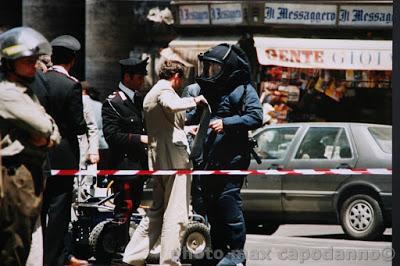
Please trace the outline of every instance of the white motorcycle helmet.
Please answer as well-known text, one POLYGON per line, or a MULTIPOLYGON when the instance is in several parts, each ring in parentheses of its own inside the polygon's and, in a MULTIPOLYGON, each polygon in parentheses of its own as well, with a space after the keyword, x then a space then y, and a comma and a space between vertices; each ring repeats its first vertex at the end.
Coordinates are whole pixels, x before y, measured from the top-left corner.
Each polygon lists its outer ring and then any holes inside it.
POLYGON ((52 50, 51 46, 47 39, 41 34, 35 30, 29 27, 18 27, 9 30, 5 32, 0 35, 0 58, 8 60, 15 60, 23 57, 38 56, 46 54, 49 55, 51 54, 52 50))

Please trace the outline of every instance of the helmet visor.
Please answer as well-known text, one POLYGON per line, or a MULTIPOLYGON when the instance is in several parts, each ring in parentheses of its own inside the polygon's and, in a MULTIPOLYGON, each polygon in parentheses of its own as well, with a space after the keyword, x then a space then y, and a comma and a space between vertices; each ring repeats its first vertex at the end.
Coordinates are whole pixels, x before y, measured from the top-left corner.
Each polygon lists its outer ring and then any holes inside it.
POLYGON ((201 76, 208 79, 211 78, 215 77, 219 75, 222 69, 222 65, 220 63, 212 61, 204 60, 200 60, 200 64, 199 68, 200 72, 200 76, 201 76))

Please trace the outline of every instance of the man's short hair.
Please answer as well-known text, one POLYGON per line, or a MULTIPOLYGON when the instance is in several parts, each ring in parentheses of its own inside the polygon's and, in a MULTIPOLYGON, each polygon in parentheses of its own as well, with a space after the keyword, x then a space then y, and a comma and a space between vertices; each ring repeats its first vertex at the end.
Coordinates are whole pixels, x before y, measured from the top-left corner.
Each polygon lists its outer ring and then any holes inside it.
POLYGON ((149 58, 149 57, 144 58, 146 59, 142 59, 141 55, 137 54, 133 56, 125 59, 119 60, 119 63, 121 67, 121 80, 125 79, 124 78, 124 75, 127 74, 131 77, 136 74, 146 76, 147 74, 147 66, 149 58))
POLYGON ((159 78, 162 79, 170 80, 174 75, 178 73, 181 78, 184 74, 184 66, 181 62, 173 60, 166 60, 161 66, 159 72, 159 78))
POLYGON ((53 50, 51 57, 51 60, 54 65, 67 64, 71 62, 76 56, 76 52, 72 50, 68 49, 64 47, 59 46, 55 46, 54 45, 53 50))

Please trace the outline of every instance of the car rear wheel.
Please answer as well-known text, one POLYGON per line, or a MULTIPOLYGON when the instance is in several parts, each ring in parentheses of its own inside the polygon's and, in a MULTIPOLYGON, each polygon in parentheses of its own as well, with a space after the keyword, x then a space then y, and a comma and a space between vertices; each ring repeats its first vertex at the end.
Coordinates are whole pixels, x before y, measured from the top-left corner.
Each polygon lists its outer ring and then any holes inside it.
POLYGON ((351 237, 355 239, 362 240, 373 240, 382 235, 382 234, 385 229, 383 216, 381 208, 377 200, 372 197, 368 195, 359 194, 350 197, 344 201, 340 212, 341 224, 344 231, 351 237))

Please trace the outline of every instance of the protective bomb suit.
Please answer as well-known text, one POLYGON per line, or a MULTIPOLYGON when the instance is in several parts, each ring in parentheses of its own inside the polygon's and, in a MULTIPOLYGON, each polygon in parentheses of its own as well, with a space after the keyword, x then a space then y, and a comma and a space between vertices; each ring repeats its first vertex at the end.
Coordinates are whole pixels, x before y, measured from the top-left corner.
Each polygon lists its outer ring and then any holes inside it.
POLYGON ((42 167, 49 148, 60 142, 60 136, 57 126, 54 121, 46 112, 29 86, 34 81, 36 71, 35 64, 39 55, 51 53, 51 47, 47 40, 38 32, 28 27, 19 27, 10 30, 0 35, 0 55, 1 59, 0 80, 0 127, 1 161, 0 186, 0 265, 25 265, 30 250, 32 231, 40 211, 42 200, 42 194, 45 182, 43 176, 42 167))
MULTIPOLYGON (((199 55, 201 74, 195 79, 201 88, 200 94, 204 95, 209 103, 212 111, 210 125, 204 143, 202 163, 202 169, 230 169, 244 170, 248 168, 250 163, 250 149, 248 141, 248 131, 262 126, 262 110, 257 93, 251 84, 250 75, 250 67, 245 53, 238 47, 226 44, 220 44, 199 55)), ((246 234, 245 225, 241 204, 240 190, 243 184, 245 176, 204 176, 200 179, 206 208, 206 213, 211 225, 211 233, 213 250, 224 253, 224 258, 218 262, 218 266, 229 265, 245 264, 244 247, 246 234)), ((201 109, 192 115, 188 114, 188 124, 197 123, 201 109)))

